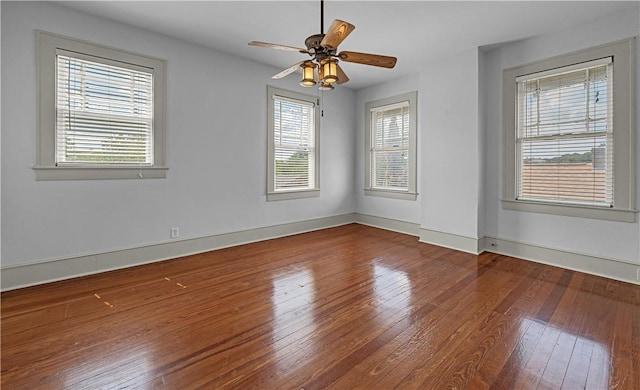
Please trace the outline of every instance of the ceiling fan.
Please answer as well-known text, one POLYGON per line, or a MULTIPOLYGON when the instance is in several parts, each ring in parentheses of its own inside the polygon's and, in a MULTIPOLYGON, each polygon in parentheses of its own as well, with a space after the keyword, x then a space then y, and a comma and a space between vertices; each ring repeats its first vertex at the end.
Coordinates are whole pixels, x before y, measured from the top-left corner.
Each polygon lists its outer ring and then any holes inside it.
POLYGON ((302 71, 303 77, 300 84, 308 88, 320 82, 320 89, 327 90, 335 89, 333 84, 343 84, 350 80, 338 64, 339 61, 349 62, 386 68, 393 68, 397 61, 396 57, 349 51, 337 52, 338 45, 354 30, 355 26, 347 22, 337 19, 333 21, 326 35, 324 31, 324 0, 321 1, 320 29, 322 33, 309 36, 305 41, 306 49, 291 46, 255 41, 250 41, 249 45, 303 53, 310 56, 312 60, 302 60, 272 77, 274 79, 280 79, 294 72, 300 68, 302 71), (318 76, 316 81, 316 67, 318 76))

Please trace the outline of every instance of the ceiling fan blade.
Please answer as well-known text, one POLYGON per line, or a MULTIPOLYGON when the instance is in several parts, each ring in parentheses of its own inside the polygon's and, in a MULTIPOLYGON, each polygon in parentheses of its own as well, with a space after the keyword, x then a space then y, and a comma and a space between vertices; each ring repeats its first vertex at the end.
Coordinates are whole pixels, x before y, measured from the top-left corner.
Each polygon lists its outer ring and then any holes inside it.
POLYGON ((257 41, 252 41, 248 43, 248 44, 252 46, 256 46, 261 47, 277 49, 279 50, 292 51, 303 53, 308 53, 308 51, 309 50, 300 48, 284 45, 270 43, 257 41))
POLYGON ((337 74, 338 80, 336 83, 339 84, 343 84, 349 81, 349 79, 343 70, 339 65, 336 65, 337 70, 337 74))
POLYGON ((298 69, 300 68, 300 66, 307 60, 303 60, 277 74, 273 76, 272 75, 272 79, 279 79, 284 77, 294 72, 298 69))
POLYGON ((344 51, 339 53, 338 57, 343 61, 375 66, 387 68, 393 68, 397 62, 397 58, 389 56, 378 55, 374 54, 363 53, 348 51, 344 51))
POLYGON ((337 19, 332 22, 332 23, 329 29, 321 42, 321 46, 328 47, 332 49, 336 49, 341 42, 355 29, 355 26, 347 22, 337 19))

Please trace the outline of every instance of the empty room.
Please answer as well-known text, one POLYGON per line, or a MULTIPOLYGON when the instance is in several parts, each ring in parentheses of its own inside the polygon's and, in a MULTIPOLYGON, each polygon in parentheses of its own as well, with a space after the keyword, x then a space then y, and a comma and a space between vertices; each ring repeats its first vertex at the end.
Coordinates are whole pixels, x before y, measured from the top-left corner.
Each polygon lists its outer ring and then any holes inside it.
POLYGON ((7 1, 0 1, 1 33, 1 246, 0 386, 4 389, 603 389, 640 390, 640 261, 639 182, 640 1, 7 1))

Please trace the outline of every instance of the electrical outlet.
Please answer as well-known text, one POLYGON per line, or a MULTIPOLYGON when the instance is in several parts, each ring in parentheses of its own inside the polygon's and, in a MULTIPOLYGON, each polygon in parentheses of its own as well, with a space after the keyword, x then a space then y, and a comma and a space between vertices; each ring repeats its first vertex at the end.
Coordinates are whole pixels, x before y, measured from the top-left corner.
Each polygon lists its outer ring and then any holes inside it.
POLYGON ((174 227, 170 229, 170 238, 174 239, 179 237, 179 229, 178 227, 174 227))
POLYGON ((637 280, 640 281, 640 268, 637 268, 637 280))

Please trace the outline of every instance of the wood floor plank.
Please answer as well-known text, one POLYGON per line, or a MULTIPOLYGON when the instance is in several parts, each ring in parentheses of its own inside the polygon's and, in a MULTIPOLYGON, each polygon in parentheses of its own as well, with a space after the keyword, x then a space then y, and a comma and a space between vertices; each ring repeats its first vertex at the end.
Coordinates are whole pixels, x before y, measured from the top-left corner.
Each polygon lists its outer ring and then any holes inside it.
POLYGON ((612 372, 610 382, 610 389, 615 389, 619 390, 624 389, 637 388, 637 379, 634 384, 633 373, 633 355, 632 357, 633 342, 629 343, 628 340, 633 340, 633 312, 640 310, 640 307, 635 307, 625 301, 617 300, 616 315, 614 327, 616 330, 613 335, 611 350, 611 356, 612 360, 611 365, 612 372))
MULTIPOLYGON (((434 331, 434 322, 430 323, 426 322, 418 322, 401 335, 354 367, 345 375, 338 380, 334 385, 338 388, 369 388, 374 387, 380 379, 390 372, 393 371, 398 364, 402 364, 402 360, 420 353, 420 348, 434 331)), ((524 278, 519 271, 524 263, 504 261, 498 264, 505 265, 502 272, 506 271, 511 272, 512 278, 505 285, 512 285, 516 279, 524 278)), ((461 295, 466 295, 463 291, 461 295)))
MULTIPOLYGON (((328 318, 334 317, 341 318, 341 317, 354 319, 356 316, 352 314, 344 315, 344 313, 325 312, 320 316, 328 318)), ((353 311, 358 309, 358 307, 351 305, 340 305, 339 308, 346 310, 353 311)), ((340 299, 334 299, 327 302, 335 306, 335 304, 340 303, 340 299)), ((296 341, 286 340, 278 340, 278 342, 287 344, 292 344, 296 341)), ((363 289, 369 286, 361 283, 359 286, 363 289)), ((341 330, 342 326, 339 323, 334 326, 341 330)), ((379 290, 383 289, 384 285, 377 285, 379 290)), ((238 376, 238 372, 233 372, 233 374, 236 378, 238 376)), ((285 351, 282 351, 281 356, 286 356, 285 351)), ((301 336, 297 336, 304 339, 303 335, 301 336)), ((280 359, 284 361, 284 358, 280 359)), ((331 333, 338 334, 333 332, 331 333)))
MULTIPOLYGON (((536 307, 538 313, 546 306, 524 301, 515 302, 505 314, 494 317, 491 322, 485 326, 480 326, 475 330, 476 334, 469 338, 469 342, 457 349, 462 352, 457 354, 453 359, 447 359, 446 364, 441 364, 436 375, 432 375, 424 382, 425 388, 466 388, 479 370, 479 368, 489 356, 491 351, 495 345, 510 328, 520 324, 520 319, 528 313, 532 313, 536 307), (480 342, 472 342, 476 339, 480 342)), ((544 292, 545 288, 539 291, 544 292)), ((545 287, 549 288, 548 283, 545 287)))
POLYGON ((578 336, 567 367, 561 388, 566 390, 581 389, 586 389, 586 383, 594 347, 593 342, 582 337, 578 336))
MULTIPOLYGON (((415 356, 410 355, 406 356, 404 362, 411 362, 407 364, 400 364, 385 377, 379 380, 381 388, 397 386, 404 388, 423 388, 423 383, 441 369, 441 364, 445 364, 458 352, 458 348, 466 342, 468 336, 479 324, 483 324, 493 316, 491 309, 506 297, 489 292, 482 299, 472 300, 461 300, 461 304, 452 309, 448 308, 439 316, 435 325, 425 343, 419 344, 417 348, 426 351, 415 356)), ((442 295, 449 295, 452 290, 447 290, 442 295)), ((508 284, 508 279, 501 282, 508 284)))
POLYGON ((542 378, 542 375, 550 360, 554 348, 562 332, 559 330, 550 326, 547 326, 537 343, 536 347, 533 351, 531 357, 527 362, 523 369, 519 379, 515 384, 514 388, 521 389, 536 389, 542 378))
MULTIPOLYGON (((496 388, 496 382, 499 374, 526 334, 533 321, 523 319, 525 311, 535 309, 535 301, 533 305, 529 298, 539 285, 532 284, 542 270, 541 266, 530 270, 529 274, 522 274, 518 283, 514 283, 514 288, 509 294, 494 310, 503 314, 507 321, 504 327, 504 337, 497 338, 495 347, 488 350, 484 363, 477 366, 477 373, 469 378, 468 387, 474 389, 485 389, 496 388)), ((515 272, 516 276, 522 272, 515 272)))
POLYGON ((490 253, 478 256, 418 242, 415 237, 355 224, 343 226, 74 279, 6 292, 1 294, 0 384, 3 389, 313 389, 536 389, 640 389, 640 286, 629 284, 490 253))
MULTIPOLYGON (((493 382, 490 388, 501 389, 514 389, 517 381, 523 379, 522 376, 526 374, 525 368, 532 357, 547 326, 537 318, 539 313, 547 302, 546 298, 551 294, 555 287, 553 275, 559 278, 558 269, 547 267, 533 267, 529 276, 519 288, 516 294, 512 294, 498 306, 499 310, 509 313, 511 311, 516 311, 521 314, 519 325, 518 339, 509 341, 513 344, 509 358, 503 363, 499 372, 492 374, 493 382)), ((504 360, 503 356, 497 359, 504 360)))
POLYGON ((632 306, 632 319, 631 323, 632 327, 632 339, 631 344, 632 348, 632 352, 631 356, 633 373, 630 381, 633 385, 633 388, 640 389, 640 375, 636 375, 640 370, 640 289, 638 289, 630 285, 626 286, 630 291, 629 295, 630 299, 630 303, 632 306))
POLYGON ((578 337, 568 332, 561 332, 550 356, 541 378, 538 386, 539 388, 558 389, 562 387, 567 369, 571 358, 573 354, 578 337))
MULTIPOLYGON (((352 307, 348 310, 358 309, 369 315, 374 315, 368 320, 361 316, 350 315, 345 317, 364 325, 356 328, 347 328, 344 323, 338 323, 335 330, 332 325, 321 324, 323 328, 329 327, 329 334, 320 338, 319 342, 324 344, 339 341, 343 341, 332 351, 337 360, 314 361, 315 356, 300 356, 300 359, 291 359, 292 362, 304 362, 299 364, 299 369, 310 373, 311 381, 306 383, 305 388, 313 388, 314 373, 320 367, 327 371, 332 365, 339 368, 348 367, 340 359, 351 354, 355 350, 363 347, 364 343, 369 342, 377 337, 381 337, 378 332, 388 326, 395 329, 394 324, 407 316, 407 307, 404 301, 406 297, 406 290, 398 289, 392 290, 398 293, 396 301, 386 301, 378 296, 384 293, 381 286, 375 286, 375 297, 365 305, 360 307, 352 307), (377 313, 379 305, 388 306, 383 313, 377 313), (395 315, 387 319, 380 316, 385 312, 395 315), (371 322, 375 328, 369 329, 366 322, 371 322), (402 310, 393 310, 397 306, 402 310)), ((330 318, 336 318, 343 317, 342 313, 331 313, 330 318)), ((244 387, 246 383, 241 381, 240 385, 244 387)), ((417 315, 413 313, 412 317, 417 315)))
POLYGON ((612 377, 611 367, 612 359, 611 353, 612 345, 612 341, 614 330, 617 294, 616 283, 610 284, 608 280, 599 278, 595 280, 593 289, 590 309, 585 315, 585 319, 581 330, 586 338, 591 339, 594 343, 594 348, 587 378, 586 388, 609 388, 611 383, 612 377), (599 307, 595 310, 591 310, 592 307, 599 307))

